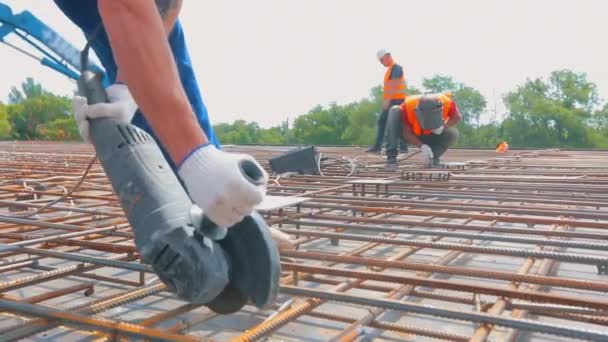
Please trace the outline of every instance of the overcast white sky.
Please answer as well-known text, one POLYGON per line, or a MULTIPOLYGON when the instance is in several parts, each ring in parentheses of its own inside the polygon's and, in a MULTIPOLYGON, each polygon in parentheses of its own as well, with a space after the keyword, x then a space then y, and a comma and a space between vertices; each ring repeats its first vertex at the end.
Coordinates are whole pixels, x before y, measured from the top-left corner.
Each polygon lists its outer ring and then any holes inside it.
MULTIPOLYGON (((230 122, 236 119, 256 120, 265 127, 306 112, 318 104, 350 102, 368 96, 370 88, 381 83, 384 70, 374 56, 378 48, 387 47, 404 67, 410 84, 419 85, 422 78, 438 74, 449 75, 480 90, 490 103, 528 78, 545 77, 553 70, 567 68, 587 73, 589 79, 597 84, 602 98, 608 98, 608 52, 603 35, 608 31, 608 0, 458 0, 299 0, 250 0, 228 1, 187 0, 184 5, 182 18, 196 72, 213 122, 230 122)), ((10 87, 31 76, 42 82, 46 88, 60 94, 71 94, 76 86, 65 77, 0 44, 0 100, 6 101, 10 87)), ((9 5, 17 12, 27 9, 78 47, 84 44, 83 36, 54 6, 52 1, 30 0, 0 0, 9 5)))

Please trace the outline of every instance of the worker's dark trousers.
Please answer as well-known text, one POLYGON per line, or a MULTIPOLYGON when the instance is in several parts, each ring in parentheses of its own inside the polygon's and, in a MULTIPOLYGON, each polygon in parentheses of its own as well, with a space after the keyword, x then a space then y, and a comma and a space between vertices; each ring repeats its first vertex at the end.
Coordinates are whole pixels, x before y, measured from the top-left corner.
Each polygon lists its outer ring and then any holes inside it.
MULTIPOLYGON (((392 106, 387 119, 387 125, 386 129, 387 135, 387 160, 393 160, 397 157, 400 140, 403 138, 403 122, 401 110, 399 106, 392 106)), ((440 157, 458 140, 459 132, 456 128, 452 127, 444 130, 441 135, 432 134, 419 137, 421 141, 432 149, 434 156, 434 162, 438 163, 440 157)))
MULTIPOLYGON (((398 100, 391 100, 390 104, 389 109, 382 111, 378 119, 377 124, 377 133, 374 145, 371 147, 374 149, 381 150, 384 139, 387 134, 386 130, 387 124, 387 118, 391 107, 402 104, 405 100, 400 99, 398 100)), ((401 150, 405 152, 407 151, 407 145, 404 139, 401 142, 401 150)))
POLYGON ((451 127, 446 129, 439 135, 434 134, 424 135, 418 138, 425 144, 432 148, 433 154, 433 163, 438 165, 440 158, 448 149, 451 146, 456 142, 459 136, 459 131, 455 127, 451 127))

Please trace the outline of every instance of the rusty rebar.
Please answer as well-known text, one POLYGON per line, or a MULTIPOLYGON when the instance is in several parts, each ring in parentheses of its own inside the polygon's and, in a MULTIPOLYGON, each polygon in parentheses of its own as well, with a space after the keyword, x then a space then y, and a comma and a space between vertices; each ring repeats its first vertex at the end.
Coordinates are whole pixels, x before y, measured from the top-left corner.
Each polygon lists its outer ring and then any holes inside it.
MULTIPOLYGON (((555 328, 554 334, 573 337, 604 338, 592 330, 580 335, 579 321, 605 330, 608 286, 599 273, 607 262, 608 216, 608 152, 524 151, 499 155, 486 151, 449 150, 448 159, 465 163, 432 171, 418 166, 416 157, 400 164, 400 169, 418 175, 447 174, 443 179, 402 179, 399 173, 383 170, 383 157, 364 155, 361 149, 322 147, 324 154, 334 157, 350 156, 358 168, 354 174, 337 164, 323 168, 324 175, 294 175, 270 182, 267 194, 279 196, 305 196, 311 199, 301 205, 263 213, 268 222, 297 237, 297 250, 282 253, 284 269, 280 298, 291 305, 282 310, 255 312, 256 323, 242 323, 238 329, 221 334, 237 340, 281 339, 283 332, 304 340, 297 328, 308 321, 300 318, 305 316, 347 324, 334 338, 351 342, 369 328, 417 336, 462 341, 476 337, 448 333, 449 329, 426 330, 416 326, 385 322, 380 319, 385 310, 398 309, 405 314, 428 308, 424 305, 432 300, 435 311, 415 317, 426 321, 439 317, 465 322, 470 330, 486 329, 485 337, 494 325, 513 329, 506 339, 524 331, 536 333, 555 328), (352 179, 390 181, 383 191, 352 192, 352 179), (561 263, 567 263, 570 270, 578 266, 586 272, 543 274, 550 265, 559 273, 561 263), (347 306, 338 303, 363 305, 367 312, 350 318, 347 306), (465 305, 473 316, 459 316, 448 309, 456 305, 465 305), (318 311, 325 303, 332 303, 332 312, 318 311), (535 314, 534 321, 525 320, 526 309, 535 314), (398 300, 420 300, 420 306, 398 300), (550 317, 559 318, 559 324, 548 324, 550 317), (499 269, 483 260, 489 259, 504 268, 499 269), (563 230, 548 229, 551 225, 563 225, 563 230), (552 247, 569 248, 563 251, 550 251, 552 247), (504 300, 505 306, 492 306, 504 300)), ((139 256, 123 212, 101 167, 96 164, 80 187, 68 196, 94 152, 90 145, 37 142, 0 142, 0 215, 0 245, 1 299, 35 304, 35 309, 71 314, 67 322, 54 316, 35 319, 2 329, 2 337, 26 338, 61 325, 70 332, 86 326, 95 336, 113 339, 130 338, 129 327, 184 339, 184 330, 207 330, 208 319, 233 320, 233 316, 218 316, 197 305, 174 303, 170 309, 130 320, 130 315, 112 322, 121 328, 110 328, 107 321, 97 316, 114 307, 137 309, 143 305, 177 299, 161 284, 149 285, 150 267, 137 263, 139 256), (93 281, 99 294, 111 288, 112 294, 99 298, 85 298, 93 281), (33 296, 15 297, 11 291, 32 288, 33 296), (152 328, 170 319, 179 322, 164 330, 152 328), (77 305, 65 307, 56 304, 75 299, 77 305), (9 216, 33 213, 27 220, 9 216)), ((264 167, 283 147, 226 146, 225 149, 254 154, 264 167)), ((31 317, 22 310, 20 317, 31 317)))
POLYGON ((308 289, 291 286, 284 286, 283 292, 298 296, 302 296, 361 305, 367 306, 380 307, 393 310, 416 313, 459 320, 491 324, 530 331, 557 336, 562 336, 580 339, 586 339, 596 341, 608 341, 608 332, 604 331, 585 329, 581 329, 574 327, 566 327, 554 324, 502 317, 482 313, 466 312, 458 311, 445 308, 438 308, 411 303, 407 303, 388 299, 371 298, 328 291, 308 289))

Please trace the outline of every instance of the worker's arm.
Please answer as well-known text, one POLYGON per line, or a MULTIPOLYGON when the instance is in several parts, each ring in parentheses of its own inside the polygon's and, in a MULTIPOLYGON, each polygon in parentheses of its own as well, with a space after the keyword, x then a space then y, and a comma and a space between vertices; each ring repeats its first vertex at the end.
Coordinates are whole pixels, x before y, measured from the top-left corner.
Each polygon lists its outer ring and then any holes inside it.
POLYGON ((180 80, 175 62, 166 37, 166 28, 171 28, 177 17, 179 1, 170 1, 171 5, 166 18, 171 18, 163 23, 155 3, 149 0, 99 0, 98 5, 100 14, 110 41, 115 59, 119 68, 120 78, 126 83, 135 101, 174 162, 178 164, 196 147, 208 142, 208 138, 198 124, 180 80))
POLYGON ((449 113, 449 117, 448 121, 445 122, 444 127, 445 129, 456 126, 456 125, 462 121, 463 117, 460 112, 456 103, 452 101, 452 107, 449 113))
POLYGON ((412 131, 408 124, 406 122, 403 126, 403 133, 406 140, 411 144, 418 147, 422 153, 423 157, 426 161, 427 165, 433 157, 433 152, 431 148, 427 145, 422 142, 412 131))
POLYGON ((415 146, 420 147, 423 145, 422 141, 413 133, 411 129, 407 123, 403 123, 403 135, 407 142, 415 146))
MULTIPOLYGON (((182 7, 183 1, 181 0, 155 0, 156 6, 159 13, 161 17, 165 33, 167 37, 170 35, 173 28, 177 20, 182 7)), ((117 70, 116 82, 121 83, 126 83, 126 80, 121 72, 122 68, 117 70)))
POLYGON ((177 166, 177 173, 182 180, 190 197, 205 213, 210 220, 221 226, 230 227, 242 220, 244 216, 251 214, 254 207, 262 201, 265 195, 268 175, 252 156, 221 151, 208 142, 208 138, 200 126, 182 85, 174 58, 165 33, 171 30, 179 12, 178 1, 168 1, 168 11, 164 13, 164 23, 159 14, 157 7, 162 1, 140 0, 99 0, 98 5, 100 14, 110 42, 121 80, 128 85, 116 84, 107 88, 110 104, 81 105, 79 110, 75 107, 76 116, 82 118, 114 117, 123 122, 134 114, 132 108, 134 102, 139 107, 155 133, 177 166), (255 175, 253 183, 244 173, 241 165, 256 165, 250 168, 255 175))

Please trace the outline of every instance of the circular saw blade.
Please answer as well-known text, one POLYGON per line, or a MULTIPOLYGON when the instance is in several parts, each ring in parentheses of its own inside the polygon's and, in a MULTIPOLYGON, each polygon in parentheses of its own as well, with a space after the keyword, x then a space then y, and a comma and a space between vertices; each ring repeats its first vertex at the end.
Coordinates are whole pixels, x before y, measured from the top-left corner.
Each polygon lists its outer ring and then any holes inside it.
POLYGON ((236 225, 228 229, 226 237, 218 242, 228 257, 230 265, 229 283, 222 293, 207 306, 215 312, 223 314, 235 312, 239 310, 250 301, 259 308, 265 308, 274 302, 278 294, 281 269, 279 253, 264 219, 258 213, 254 212, 236 225))

